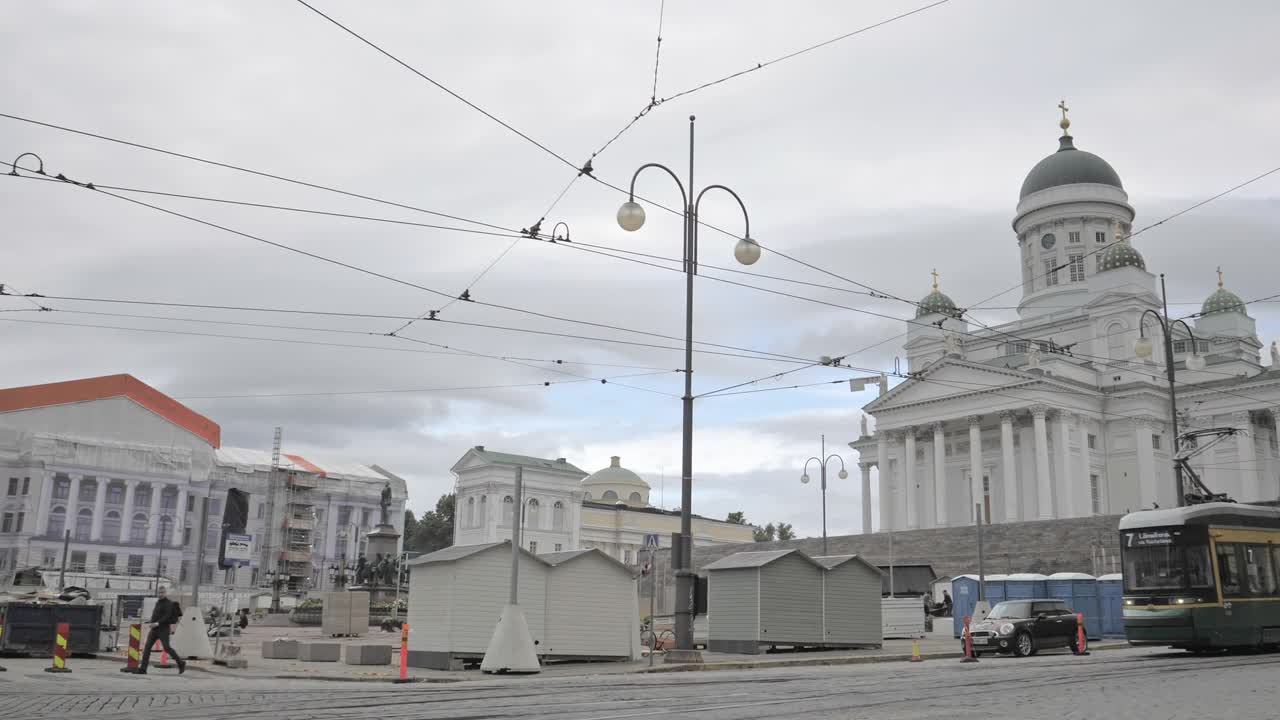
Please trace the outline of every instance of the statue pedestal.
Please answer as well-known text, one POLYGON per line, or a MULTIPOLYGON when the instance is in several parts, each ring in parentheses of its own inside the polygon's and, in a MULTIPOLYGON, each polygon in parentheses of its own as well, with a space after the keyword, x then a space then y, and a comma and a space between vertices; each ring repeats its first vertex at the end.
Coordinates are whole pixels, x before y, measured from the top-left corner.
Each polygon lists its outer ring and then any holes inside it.
POLYGON ((401 535, 393 526, 384 523, 377 526, 366 535, 367 544, 365 555, 371 562, 380 555, 394 557, 397 553, 399 541, 401 535))

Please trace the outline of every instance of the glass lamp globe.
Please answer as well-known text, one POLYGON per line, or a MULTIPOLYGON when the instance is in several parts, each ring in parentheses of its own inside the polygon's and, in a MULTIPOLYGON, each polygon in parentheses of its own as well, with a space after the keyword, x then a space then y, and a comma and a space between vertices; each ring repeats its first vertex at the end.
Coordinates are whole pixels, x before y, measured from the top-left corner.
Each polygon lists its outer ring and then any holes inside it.
POLYGON ((642 206, 630 199, 620 207, 617 213, 617 220, 620 227, 625 230, 631 232, 639 230, 644 224, 646 219, 646 215, 642 206))
POLYGON ((747 237, 740 240, 736 245, 734 251, 735 257, 740 264, 747 265, 753 265, 760 257, 761 253, 761 249, 757 242, 747 237))
POLYGON ((848 478, 848 474, 846 470, 842 468, 838 474, 839 479, 843 480, 848 478))
POLYGON ((1192 354, 1187 357, 1185 361, 1185 365, 1188 370, 1198 371, 1204 369, 1206 362, 1203 356, 1198 354, 1192 354))
POLYGON ((1153 344, 1150 338, 1144 337, 1140 337, 1136 342, 1134 348, 1135 354, 1137 357, 1146 359, 1152 357, 1153 348, 1153 344))
POLYGON ((810 480, 810 479, 807 473, 803 474, 800 480, 802 484, 808 484, 810 480))

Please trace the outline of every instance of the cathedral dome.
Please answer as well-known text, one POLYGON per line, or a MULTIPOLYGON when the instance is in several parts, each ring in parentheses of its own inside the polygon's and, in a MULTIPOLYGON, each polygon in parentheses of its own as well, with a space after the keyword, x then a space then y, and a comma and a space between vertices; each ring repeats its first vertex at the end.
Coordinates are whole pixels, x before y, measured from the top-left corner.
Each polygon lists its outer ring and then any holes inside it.
POLYGON ((1125 238, 1114 243, 1101 253, 1098 264, 1098 273, 1126 267, 1135 267, 1145 271, 1145 261, 1139 252, 1129 244, 1125 238))
POLYGON ((940 314, 954 317, 958 315, 958 307, 950 297, 940 291, 937 282, 938 273, 934 270, 933 275, 934 279, 932 291, 919 301, 916 313, 917 318, 933 314, 940 314))
POLYGON ((1073 144, 1072 136, 1065 134, 1060 139, 1060 147, 1057 152, 1044 158, 1035 165, 1027 175, 1021 188, 1020 198, 1024 198, 1033 193, 1053 187, 1082 183, 1108 185, 1123 190, 1121 180, 1118 174, 1107 161, 1094 154, 1076 149, 1073 144))
POLYGON ((1221 271, 1219 271, 1219 278, 1218 289, 1204 301, 1201 312, 1202 316, 1206 315, 1232 312, 1246 315, 1246 305, 1240 297, 1224 287, 1221 271))
POLYGON ((620 467, 620 456, 611 456, 611 465, 588 476, 581 481, 581 486, 586 493, 589 500, 603 502, 621 502, 635 506, 647 506, 650 492, 650 485, 633 471, 620 467))

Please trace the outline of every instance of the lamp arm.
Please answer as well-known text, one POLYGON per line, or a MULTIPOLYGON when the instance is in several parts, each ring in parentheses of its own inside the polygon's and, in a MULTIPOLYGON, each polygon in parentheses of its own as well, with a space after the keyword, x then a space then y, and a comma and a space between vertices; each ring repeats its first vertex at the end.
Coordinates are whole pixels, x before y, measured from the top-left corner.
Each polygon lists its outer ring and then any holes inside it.
POLYGON ((657 168, 666 172, 676 183, 681 193, 682 199, 682 203, 686 208, 688 205, 688 196, 683 185, 676 174, 666 166, 659 163, 646 163, 638 168, 633 175, 629 188, 629 200, 634 201, 635 194, 634 189, 635 183, 641 172, 648 168, 657 168))
POLYGON ((707 191, 714 189, 720 189, 730 194, 738 203, 743 213, 745 226, 744 238, 750 238, 750 228, 749 215, 743 202, 736 192, 726 186, 717 184, 713 184, 706 187, 699 193, 694 203, 694 210, 696 214, 700 205, 701 200, 707 191))

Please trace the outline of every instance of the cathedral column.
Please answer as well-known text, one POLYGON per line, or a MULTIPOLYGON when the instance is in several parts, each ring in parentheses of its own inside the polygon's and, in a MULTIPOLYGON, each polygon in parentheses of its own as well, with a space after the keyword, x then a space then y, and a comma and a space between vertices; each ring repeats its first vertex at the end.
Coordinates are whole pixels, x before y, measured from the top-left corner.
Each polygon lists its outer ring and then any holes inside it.
POLYGON ((908 500, 908 494, 906 486, 906 464, 904 446, 904 433, 899 430, 891 433, 890 438, 893 448, 895 459, 890 461, 893 467, 891 473, 894 492, 893 499, 893 529, 898 530, 907 530, 908 500))
POLYGON ((1137 457, 1140 498, 1140 507, 1145 508, 1151 508, 1156 502, 1158 497, 1156 483, 1154 452, 1152 441, 1154 420, 1149 418, 1139 418, 1134 420, 1135 442, 1135 448, 1137 457))
POLYGON ((77 516, 79 500, 79 493, 82 479, 82 475, 78 474, 71 474, 68 500, 66 528, 74 531, 75 527, 75 519, 77 516))
POLYGON ((888 455, 888 441, 887 432, 877 429, 877 471, 879 483, 879 497, 880 527, 881 531, 887 531, 893 529, 893 500, 892 477, 889 466, 888 455))
POLYGON ((1070 518, 1078 515, 1073 495, 1075 483, 1072 471, 1070 452, 1070 412, 1058 411, 1054 423, 1055 468, 1057 507, 1057 518, 1070 518))
MULTIPOLYGON (((1088 417, 1079 413, 1075 417, 1078 427, 1079 440, 1081 452, 1077 470, 1078 484, 1074 496, 1078 516, 1088 516, 1094 513, 1091 454, 1088 445, 1089 430, 1088 417)), ((1098 504, 1100 512, 1105 505, 1103 498, 1103 489, 1099 481, 1098 494, 1098 504)))
POLYGON ((936 515, 935 522, 936 527, 947 526, 947 512, 948 490, 946 478, 945 423, 936 421, 932 425, 933 437, 934 493, 935 511, 936 515))
POLYGON ((915 427, 908 426, 904 430, 904 460, 903 464, 904 478, 903 482, 904 494, 904 510, 906 525, 909 529, 920 528, 920 511, 919 494, 917 486, 916 447, 915 427))
POLYGON ((96 489, 93 516, 91 525, 90 540, 95 542, 101 540, 107 485, 107 480, 101 476, 96 479, 96 489))
POLYGON ((157 542, 158 533, 160 522, 158 515, 160 506, 161 494, 164 487, 158 482, 150 482, 151 494, 148 521, 148 528, 146 536, 146 543, 151 546, 157 542))
POLYGON ((1007 522, 1017 522, 1019 518, 1018 476, 1015 464, 1015 454, 1013 433, 1014 411, 1008 410, 1000 412, 1001 443, 1002 457, 1002 475, 1004 490, 1005 518, 1007 522))
POLYGON ((1239 480, 1240 495, 1236 497, 1237 502, 1248 503, 1272 498, 1264 496, 1262 486, 1259 480, 1258 463, 1256 455, 1254 439, 1254 430, 1249 410, 1232 414, 1233 424, 1242 431, 1236 437, 1239 468, 1239 480))
POLYGON ((1048 438, 1046 422, 1047 407, 1038 405, 1031 408, 1033 421, 1037 495, 1039 519, 1053 519, 1053 507, 1052 486, 1050 480, 1050 470, 1047 443, 1048 438))
MULTIPOLYGON (((173 529, 171 545, 175 547, 181 547, 184 530, 186 526, 186 509, 188 494, 188 490, 187 486, 180 486, 178 491, 173 522, 173 529)), ((250 516, 249 524, 252 524, 255 515, 250 516)))
POLYGON ((36 517, 36 535, 43 536, 48 532, 48 521, 52 508, 52 495, 53 487, 57 480, 54 472, 40 471, 40 491, 36 517))
POLYGON ((861 492, 862 530, 863 534, 870 534, 872 530, 871 478, 871 463, 860 462, 859 466, 861 473, 861 492))
MULTIPOLYGON (((970 488, 969 512, 975 512, 974 506, 984 503, 981 434, 981 415, 975 415, 967 416, 969 428, 969 452, 971 481, 970 488)), ((979 515, 975 520, 989 524, 990 518, 979 515)))
POLYGON ((125 543, 130 540, 132 521, 136 491, 138 481, 130 479, 125 481, 126 489, 119 536, 118 542, 125 543))

